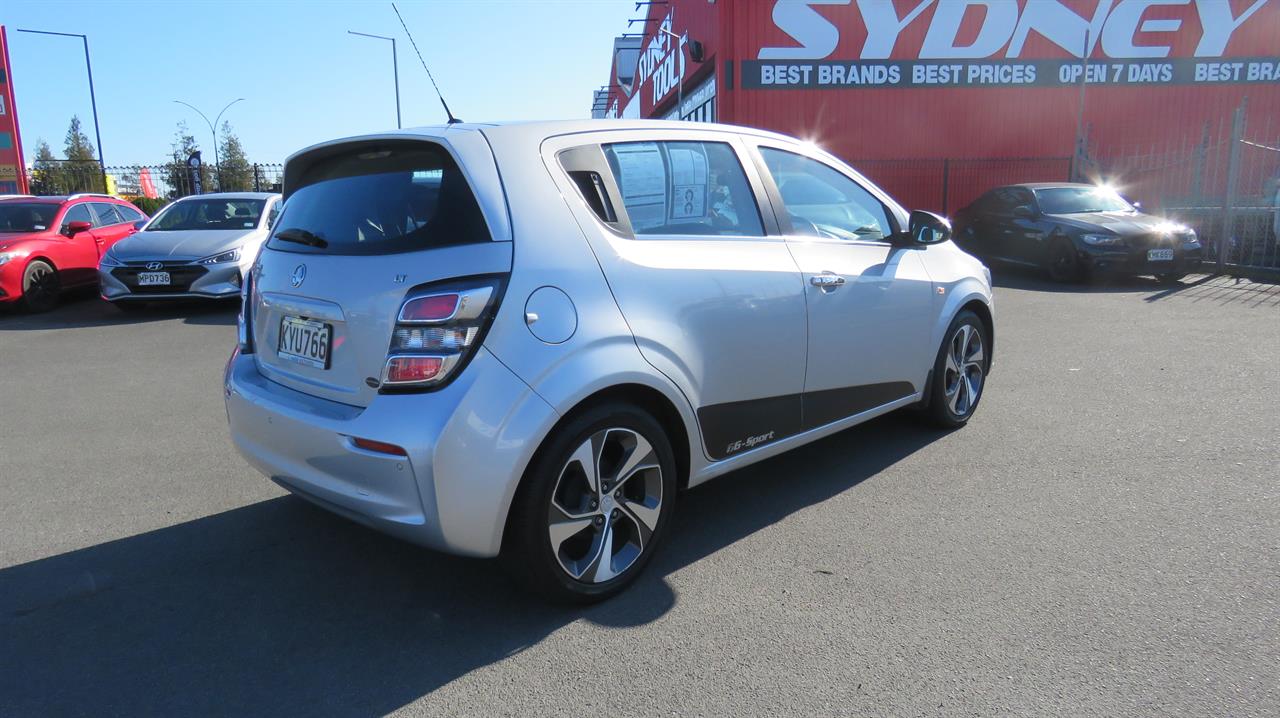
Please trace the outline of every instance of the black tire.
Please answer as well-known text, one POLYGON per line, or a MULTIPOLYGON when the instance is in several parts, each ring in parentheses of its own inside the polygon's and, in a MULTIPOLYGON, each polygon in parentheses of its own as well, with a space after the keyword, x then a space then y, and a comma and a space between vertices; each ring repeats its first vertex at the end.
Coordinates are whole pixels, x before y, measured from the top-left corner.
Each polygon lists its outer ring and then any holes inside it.
POLYGON ((1049 248, 1048 264, 1047 268, 1051 279, 1058 282, 1067 283, 1081 282, 1084 273, 1074 246, 1069 240, 1060 238, 1052 241, 1049 248))
POLYGON ((22 283, 23 293, 21 303, 24 309, 29 312, 38 313, 50 311, 58 305, 61 292, 61 286, 57 271, 47 262, 40 260, 33 260, 24 271, 22 283))
POLYGON ((123 312, 131 314, 135 314, 145 310, 148 306, 147 302, 133 301, 118 301, 113 303, 116 308, 123 312))
POLYGON ((945 333, 943 341, 938 351, 930 378, 929 397, 924 413, 930 422, 942 428, 952 429, 964 426, 975 412, 985 391, 985 384, 990 364, 990 339, 985 325, 977 315, 965 309, 955 317, 945 333), (952 382, 957 381, 957 375, 948 368, 948 353, 953 351, 958 337, 966 327, 977 334, 982 354, 979 364, 981 370, 976 395, 962 405, 958 400, 953 407, 951 388, 968 391, 968 386, 960 387, 952 382))
POLYGON ((1155 277, 1160 284, 1171 285, 1179 283, 1186 275, 1187 273, 1173 272, 1171 273, 1156 274, 1155 277))
MULTIPOLYGON (((677 490, 676 465, 671 444, 660 424, 646 412, 625 403, 608 403, 589 408, 556 429, 544 443, 527 470, 512 505, 504 537, 501 559, 510 575, 520 584, 554 602, 578 604, 594 603, 616 595, 635 580, 662 545, 672 517, 677 490), (621 501, 613 513, 619 517, 616 521, 602 517, 590 519, 599 522, 583 528, 553 548, 549 523, 566 492, 560 477, 569 476, 575 451, 601 433, 617 429, 623 430, 617 434, 624 437, 628 431, 644 438, 651 445, 660 476, 655 479, 650 472, 642 479, 660 489, 657 520, 639 552, 626 567, 610 579, 597 582, 576 578, 562 564, 562 548, 572 541, 596 547, 606 524, 610 531, 637 531, 641 525, 629 509, 624 516, 621 501)), ((639 471, 624 479, 613 495, 617 496, 639 476, 639 471)), ((589 498, 596 495, 598 502, 580 508, 595 511, 604 494, 584 494, 589 498)), ((601 451, 600 465, 606 463, 605 451, 601 451)), ((601 486, 609 471, 601 471, 601 486)), ((613 502, 599 505, 601 512, 613 502)), ((630 546, 624 543, 617 556, 630 546)), ((595 548, 588 548, 585 553, 592 554, 595 548)), ((591 572, 590 565, 580 575, 591 572)))

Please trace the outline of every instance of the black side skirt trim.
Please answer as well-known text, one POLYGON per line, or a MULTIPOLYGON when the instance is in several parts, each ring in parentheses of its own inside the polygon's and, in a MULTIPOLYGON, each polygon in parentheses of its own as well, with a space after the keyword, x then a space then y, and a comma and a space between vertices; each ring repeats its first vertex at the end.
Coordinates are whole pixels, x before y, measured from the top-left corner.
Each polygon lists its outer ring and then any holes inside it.
POLYGON ((910 382, 887 382, 811 392, 806 392, 803 397, 803 424, 806 431, 877 407, 914 394, 914 388, 910 382))
POLYGON ((916 391, 910 382, 886 382, 882 383, 710 405, 698 409, 697 414, 708 455, 714 460, 723 459, 745 450, 768 444, 883 405, 909 396, 916 391))
POLYGON ((697 413, 708 455, 716 460, 799 433, 801 425, 802 393, 712 405, 700 408, 697 413))

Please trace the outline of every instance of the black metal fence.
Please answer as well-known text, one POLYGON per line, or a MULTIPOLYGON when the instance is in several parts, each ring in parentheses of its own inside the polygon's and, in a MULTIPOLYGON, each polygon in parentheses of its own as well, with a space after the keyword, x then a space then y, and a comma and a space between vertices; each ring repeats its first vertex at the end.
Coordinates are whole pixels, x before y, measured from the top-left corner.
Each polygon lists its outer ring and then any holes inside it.
POLYGON ((987 190, 998 186, 1024 182, 1067 181, 1071 170, 1071 157, 1026 157, 989 159, 947 158, 854 161, 850 164, 907 207, 930 210, 950 214, 970 203, 987 190))
POLYGON ((1142 201, 1147 211, 1166 214, 1195 228, 1219 272, 1280 279, 1280 141, 1280 119, 1260 113, 1250 117, 1247 98, 1240 106, 1214 123, 1206 123, 1198 136, 1177 138, 1158 145, 1094 147, 1080 160, 1083 176, 1112 184, 1129 197, 1142 201))
POLYGON ((223 191, 246 191, 279 192, 282 179, 283 164, 247 163, 218 167, 204 166, 195 171, 180 161, 150 165, 126 165, 102 167, 95 161, 52 160, 37 162, 26 170, 31 192, 38 195, 59 195, 83 192, 106 192, 131 197, 144 197, 171 200, 193 194, 223 191))

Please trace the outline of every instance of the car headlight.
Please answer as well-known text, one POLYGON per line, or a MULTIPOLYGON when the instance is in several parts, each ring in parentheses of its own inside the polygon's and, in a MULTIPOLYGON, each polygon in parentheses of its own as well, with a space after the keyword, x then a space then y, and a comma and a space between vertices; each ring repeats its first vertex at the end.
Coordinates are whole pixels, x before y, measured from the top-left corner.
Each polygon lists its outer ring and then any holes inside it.
POLYGON ((125 265, 115 257, 112 250, 108 250, 102 257, 100 261, 100 266, 113 267, 118 267, 125 265))
POLYGON ((1200 244, 1197 233, 1192 229, 1188 228, 1184 233, 1182 240, 1184 247, 1191 248, 1195 248, 1200 246, 1200 244))
POLYGON ((1125 242, 1120 236, 1108 234, 1082 234, 1081 239, 1087 244, 1097 246, 1112 246, 1121 245, 1125 242))
POLYGON ((0 265, 4 265, 11 260, 20 257, 21 253, 17 251, 11 251, 7 252, 0 252, 0 265))
POLYGON ((241 255, 240 247, 198 260, 198 263, 202 265, 210 265, 231 262, 235 262, 239 260, 241 255))

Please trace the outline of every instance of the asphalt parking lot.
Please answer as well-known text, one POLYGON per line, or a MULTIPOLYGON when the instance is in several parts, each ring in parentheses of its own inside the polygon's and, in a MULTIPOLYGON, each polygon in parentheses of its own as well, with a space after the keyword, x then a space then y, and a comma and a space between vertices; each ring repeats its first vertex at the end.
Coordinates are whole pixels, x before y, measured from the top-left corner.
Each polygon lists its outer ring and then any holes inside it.
POLYGON ((920 428, 906 415, 891 415, 685 493, 671 542, 632 591, 585 611, 547 607, 511 590, 494 563, 438 555, 386 538, 290 498, 243 463, 227 439, 219 380, 234 334, 235 309, 193 304, 126 316, 90 296, 42 316, 0 315, 0 408, 0 715, 516 715, 1280 715, 1280 287, 1222 278, 1192 278, 1173 290, 1139 279, 1073 289, 998 271, 996 361, 983 403, 969 427, 951 434, 920 428))

